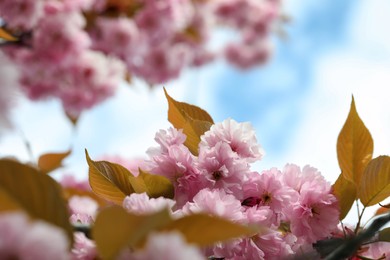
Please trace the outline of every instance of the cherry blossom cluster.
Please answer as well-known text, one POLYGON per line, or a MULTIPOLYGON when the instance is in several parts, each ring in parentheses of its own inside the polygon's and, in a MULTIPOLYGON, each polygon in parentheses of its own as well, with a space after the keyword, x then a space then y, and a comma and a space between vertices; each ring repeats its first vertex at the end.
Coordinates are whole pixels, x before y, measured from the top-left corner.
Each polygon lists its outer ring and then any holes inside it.
MULTIPOLYGON (((231 119, 215 124, 201 138, 198 156, 193 155, 184 144, 186 137, 181 130, 171 128, 157 132, 155 139, 159 146, 148 149, 149 159, 137 165, 144 170, 167 177, 174 184, 175 196, 173 200, 165 198, 149 198, 146 193, 132 194, 126 197, 122 206, 129 212, 137 214, 150 214, 166 208, 170 208, 173 218, 201 212, 225 218, 236 223, 263 227, 265 229, 254 237, 237 239, 226 243, 219 243, 211 247, 192 252, 194 259, 204 259, 194 257, 201 252, 203 256, 230 259, 277 259, 313 250, 312 244, 321 239, 329 237, 338 230, 339 212, 337 200, 331 191, 331 186, 314 167, 306 166, 302 169, 290 163, 282 170, 274 168, 260 172, 252 171, 250 165, 263 157, 264 151, 257 142, 253 128, 249 123, 238 123, 231 119)), ((90 246, 90 242, 84 237, 75 247, 90 246)), ((91 223, 87 218, 80 216, 78 222, 91 223)), ((151 245, 159 238, 151 238, 150 251, 155 252, 151 245)), ((165 250, 174 250, 173 247, 160 246, 165 250)), ((174 239, 179 240, 177 236, 170 234, 174 239)), ((131 171, 136 176, 138 171, 131 171)), ((180 254, 176 248, 176 253, 180 254)))
MULTIPOLYGON (((107 157, 113 162, 120 163, 130 170, 134 176, 139 175, 138 169, 168 178, 174 185, 174 199, 161 197, 151 198, 145 193, 134 193, 125 197, 122 206, 128 213, 144 216, 168 209, 173 219, 193 214, 204 213, 223 218, 235 223, 259 228, 258 234, 248 237, 242 237, 201 248, 195 245, 188 244, 182 234, 176 231, 150 233, 144 246, 136 250, 125 248, 119 253, 117 259, 160 259, 161 255, 169 259, 203 259, 207 258, 240 259, 288 259, 293 256, 302 255, 311 259, 321 259, 313 245, 319 241, 331 238, 343 238, 347 234, 353 236, 354 232, 346 227, 342 228, 338 225, 340 212, 338 202, 332 192, 332 188, 316 168, 309 166, 301 167, 289 163, 282 169, 273 168, 259 172, 251 170, 251 164, 261 159, 264 155, 264 151, 258 143, 252 126, 248 123, 239 123, 231 119, 213 125, 201 137, 196 156, 185 146, 186 136, 183 131, 172 128, 159 131, 154 138, 158 145, 147 150, 148 159, 142 160, 125 161, 119 157, 107 157)), ((28 219, 24 213, 5 213, 0 215, 0 258, 15 257, 28 260, 32 256, 38 259, 90 259, 97 259, 99 255, 95 242, 83 232, 75 230, 73 246, 69 252, 69 242, 63 231, 45 222, 28 219)), ((99 202, 94 197, 82 195, 92 190, 86 181, 77 181, 74 176, 65 175, 60 182, 64 189, 73 189, 79 191, 68 199, 69 219, 73 226, 93 227, 99 208, 99 202)), ((360 246, 357 258, 389 259, 388 242, 376 242, 360 246)))
POLYGON ((271 28, 280 17, 280 0, 219 0, 213 1, 191 0, 140 0, 132 1, 110 0, 82 0, 78 1, 38 0, 0 0, 0 16, 3 22, 2 28, 15 37, 16 41, 1 41, 2 49, 19 68, 21 76, 20 82, 23 89, 32 100, 53 97, 61 98, 66 111, 74 115, 100 102, 113 94, 117 85, 125 78, 132 76, 140 78, 151 84, 164 83, 179 76, 184 68, 203 65, 218 56, 224 56, 230 62, 241 68, 247 68, 263 63, 269 55, 270 48, 268 42, 268 38, 271 28), (213 29, 223 26, 239 34, 238 40, 225 45, 221 50, 213 50, 208 47, 213 29))

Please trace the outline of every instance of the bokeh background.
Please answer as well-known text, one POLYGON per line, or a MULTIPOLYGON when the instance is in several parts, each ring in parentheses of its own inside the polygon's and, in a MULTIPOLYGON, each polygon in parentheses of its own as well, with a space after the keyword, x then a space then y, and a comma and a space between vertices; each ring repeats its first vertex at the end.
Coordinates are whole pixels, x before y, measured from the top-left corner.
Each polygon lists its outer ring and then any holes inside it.
MULTIPOLYGON (((273 167, 281 168, 287 163, 295 163, 301 166, 308 164, 318 168, 328 181, 333 183, 339 174, 336 151, 337 136, 343 125, 349 111, 352 95, 354 96, 358 112, 373 136, 374 142, 374 156, 390 153, 390 1, 380 0, 355 0, 333 1, 285 0, 284 11, 292 19, 284 28, 287 37, 273 36, 274 54, 266 65, 246 71, 239 70, 222 61, 218 61, 200 69, 187 70, 179 79, 164 85, 171 96, 177 100, 195 104, 207 110, 217 122, 230 117, 238 121, 250 121, 256 130, 258 140, 266 150, 266 156, 253 167, 259 171, 273 167)), ((35 160, 40 154, 73 149, 72 155, 65 161, 66 167, 54 174, 58 177, 65 172, 73 174, 80 178, 87 178, 87 168, 84 153, 86 147, 93 159, 106 155, 119 155, 125 158, 144 157, 148 147, 156 145, 153 140, 155 132, 170 126, 167 120, 167 103, 161 86, 150 88, 141 81, 133 80, 131 85, 123 84, 114 98, 83 114, 74 128, 65 117, 58 102, 54 100, 33 103, 20 97, 13 112, 14 130, 5 134, 0 140, 0 156, 14 156, 24 161, 35 160)), ((216 46, 230 36, 221 31, 213 39, 212 44, 216 46)), ((347 220, 353 222, 356 216, 350 216, 347 220)))

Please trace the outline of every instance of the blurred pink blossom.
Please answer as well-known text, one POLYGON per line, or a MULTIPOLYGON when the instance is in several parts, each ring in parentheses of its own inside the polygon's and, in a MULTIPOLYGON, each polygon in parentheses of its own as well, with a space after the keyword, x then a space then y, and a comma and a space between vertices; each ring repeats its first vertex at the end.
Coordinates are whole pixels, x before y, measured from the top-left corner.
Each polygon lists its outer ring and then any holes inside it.
POLYGON ((145 246, 143 250, 139 251, 135 251, 132 257, 136 260, 148 260, 152 259, 169 260, 181 260, 185 259, 198 260, 203 260, 204 256, 201 252, 196 246, 185 243, 185 239, 179 232, 171 232, 169 233, 153 233, 149 235, 145 246))
POLYGON ((80 232, 75 232, 74 235, 74 242, 73 247, 71 251, 71 259, 76 260, 92 260, 97 259, 98 255, 96 247, 95 242, 86 237, 84 233, 80 232))
POLYGON ((170 210, 175 205, 175 201, 163 197, 155 198, 151 198, 145 193, 133 193, 125 198, 123 202, 123 206, 128 212, 140 215, 155 213, 166 208, 170 210))
POLYGON ((18 212, 11 213, 4 213, 0 214, 0 256, 2 259, 6 259, 15 257, 19 259, 40 259, 44 260, 57 259, 69 259, 68 249, 69 243, 64 231, 52 225, 42 221, 30 221, 24 213, 18 212))
POLYGON ((39 20, 44 14, 43 10, 44 8, 44 0, 0 0, 0 17, 6 21, 10 27, 13 27, 17 29, 29 30, 36 26, 39 20))

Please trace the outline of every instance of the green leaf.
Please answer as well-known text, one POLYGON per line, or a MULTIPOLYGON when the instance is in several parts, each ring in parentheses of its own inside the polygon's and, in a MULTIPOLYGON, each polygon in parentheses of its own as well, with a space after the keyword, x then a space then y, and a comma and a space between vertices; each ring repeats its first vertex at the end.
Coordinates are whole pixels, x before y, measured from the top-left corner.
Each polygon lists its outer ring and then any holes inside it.
POLYGON ((364 206, 371 206, 380 202, 390 196, 390 156, 380 156, 370 161, 365 170, 358 192, 358 196, 364 206))
POLYGON ((253 236, 261 231, 261 227, 253 228, 234 223, 225 219, 200 213, 200 214, 189 215, 176 220, 169 225, 163 228, 164 231, 169 231, 176 230, 181 232, 189 243, 193 243, 202 246, 208 246, 218 242, 240 237, 249 236, 253 236))
POLYGON ((183 129, 183 132, 187 137, 185 144, 194 155, 198 155, 198 145, 200 141, 200 137, 203 133, 209 129, 212 124, 214 124, 213 120, 209 114, 204 110, 196 106, 188 104, 183 102, 179 102, 170 97, 164 87, 164 91, 168 102, 168 119, 176 129, 183 129))
POLYGON ((379 231, 378 238, 379 241, 388 242, 390 242, 390 227, 386 228, 385 228, 379 231))
POLYGON ((38 160, 38 168, 44 173, 48 173, 61 167, 62 167, 62 162, 65 158, 69 156, 71 152, 71 150, 68 151, 63 153, 49 153, 41 155, 38 160))
POLYGON ((89 156, 86 150, 86 157, 89 167, 89 182, 92 189, 97 195, 107 200, 115 203, 121 206, 125 197, 130 194, 135 192, 129 179, 134 176, 127 169, 122 166, 118 164, 112 163, 105 161, 93 161, 89 156))
POLYGON ((354 202, 357 198, 357 193, 355 184, 351 182, 344 178, 344 177, 341 173, 333 186, 333 192, 339 201, 340 213, 339 219, 341 220, 345 218, 350 210, 354 202))
POLYGON ((141 246, 144 242, 150 232, 157 230, 157 229, 166 225, 172 221, 168 210, 164 210, 150 215, 137 215, 128 213, 121 207, 116 206, 107 208, 101 211, 97 217, 92 231, 92 235, 96 243, 97 249, 100 255, 105 259, 114 259, 121 250, 128 246, 132 247, 132 248, 141 246))
POLYGON ((73 232, 69 222, 68 208, 63 198, 61 188, 58 183, 49 176, 41 173, 36 169, 27 165, 22 164, 13 160, 3 159, 0 162, 0 180, 1 198, 7 198, 5 203, 2 199, 2 203, 9 205, 0 207, 4 210, 10 209, 10 207, 20 207, 25 211, 33 218, 40 219, 50 223, 63 229, 66 233, 70 241, 73 241, 73 232))
POLYGON ((354 99, 352 96, 352 99, 350 111, 346 121, 338 137, 337 144, 337 153, 339 165, 343 176, 348 180, 354 183, 358 186, 359 185, 365 168, 369 161, 371 160, 373 151, 373 141, 371 135, 361 119, 360 118, 356 110, 354 99))
POLYGON ((142 179, 147 193, 150 198, 154 198, 163 197, 173 199, 174 197, 174 187, 170 180, 164 176, 156 175, 151 174, 139 169, 139 175, 136 179, 142 179))

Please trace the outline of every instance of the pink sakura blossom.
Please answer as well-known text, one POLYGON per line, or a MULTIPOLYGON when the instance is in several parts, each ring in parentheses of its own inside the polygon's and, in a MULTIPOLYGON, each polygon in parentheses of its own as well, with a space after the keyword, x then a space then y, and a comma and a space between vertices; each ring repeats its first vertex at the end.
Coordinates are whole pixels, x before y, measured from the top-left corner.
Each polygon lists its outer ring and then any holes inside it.
POLYGON ((143 250, 139 251, 135 251, 131 259, 140 260, 160 259, 163 260, 180 260, 185 259, 198 260, 203 260, 204 256, 201 252, 196 246, 185 243, 185 239, 179 232, 171 232, 169 233, 154 233, 150 234, 143 250))
POLYGON ((13 104, 13 99, 14 101, 16 93, 15 89, 18 85, 19 75, 18 71, 15 65, 0 51, 0 133, 7 127, 11 127, 11 123, 9 120, 9 111, 13 104))
POLYGON ((71 188, 83 191, 91 191, 91 188, 89 184, 88 180, 77 180, 74 175, 70 174, 64 174, 60 180, 59 182, 63 188, 71 188))
POLYGON ((12 28, 26 30, 30 30, 36 26, 40 18, 43 16, 44 0, 0 0, 0 17, 6 21, 8 26, 12 28))
POLYGON ((240 201, 232 195, 228 194, 223 190, 219 189, 209 189, 207 188, 202 190, 193 198, 193 202, 189 202, 183 206, 182 211, 185 214, 197 213, 201 212, 206 213, 224 218, 233 221, 243 221, 244 216, 240 201))
POLYGON ((39 59, 48 59, 52 62, 59 63, 63 63, 65 59, 72 59, 83 51, 90 47, 91 41, 87 33, 83 29, 86 22, 83 16, 77 12, 63 12, 47 15, 41 19, 38 26, 33 35, 33 45, 34 51, 39 59), (61 27, 61 30, 57 29, 61 27))
POLYGON ((76 195, 71 197, 68 201, 68 206, 70 210, 71 216, 70 220, 73 223, 79 222, 83 224, 91 224, 95 218, 96 217, 99 206, 97 202, 91 198, 87 196, 78 196, 76 195))
POLYGON ((167 151, 160 154, 157 154, 151 151, 152 160, 149 165, 149 169, 148 169, 151 173, 161 175, 167 177, 175 183, 178 178, 188 174, 193 171, 193 162, 194 158, 188 148, 183 145, 171 145, 167 151))
POLYGON ((390 260, 389 242, 376 242, 363 247, 362 253, 357 254, 360 256, 362 256, 371 259, 377 259, 390 260))
POLYGON ((71 251, 71 259, 76 260, 92 260, 97 259, 98 255, 95 242, 86 237, 84 233, 80 232, 75 232, 74 235, 74 242, 73 247, 71 251))
POLYGON ((183 145, 186 139, 186 135, 183 134, 183 130, 181 129, 177 130, 176 128, 171 127, 167 130, 160 130, 155 136, 155 140, 160 146, 157 148, 152 148, 148 150, 148 154, 152 154, 167 153, 170 147, 174 145, 183 145))
POLYGON ((283 174, 281 175, 283 183, 288 186, 300 193, 301 187, 306 183, 310 183, 314 186, 317 182, 320 186, 321 185, 325 186, 329 188, 329 185, 319 171, 315 168, 308 165, 304 166, 301 172, 300 167, 294 164, 287 164, 283 170, 283 174))
POLYGON ((155 213, 166 208, 170 210, 175 205, 175 201, 163 197, 155 198, 151 198, 145 193, 138 194, 134 193, 125 198, 123 202, 123 206, 128 212, 141 215, 155 213))
POLYGON ((290 255, 294 253, 288 240, 286 242, 284 235, 280 232, 276 230, 268 230, 268 233, 258 235, 252 238, 255 244, 263 251, 265 255, 265 259, 276 260, 285 258, 290 255))
POLYGON ((134 74, 136 76, 146 79, 151 84, 165 83, 173 78, 177 78, 181 71, 190 60, 190 49, 184 44, 175 44, 171 42, 165 42, 149 48, 145 53, 141 53, 141 57, 136 57, 133 59, 127 59, 127 65, 134 74))
POLYGON ((252 259, 261 260, 265 259, 265 255, 263 251, 259 248, 251 238, 241 238, 239 239, 235 239, 231 241, 224 243, 218 243, 213 247, 212 251, 214 257, 219 258, 223 258, 227 260, 241 260, 252 259))
POLYGON ((224 142, 218 142, 215 146, 208 148, 210 147, 205 146, 200 150, 197 167, 205 177, 209 180, 212 185, 212 188, 224 189, 228 193, 233 194, 240 199, 242 198, 242 186, 249 173, 249 164, 245 160, 237 159, 229 144, 224 142))
POLYGON ((112 54, 124 60, 129 59, 141 51, 143 46, 140 41, 141 40, 141 36, 137 26, 134 21, 123 17, 115 18, 111 18, 99 17, 96 21, 96 27, 93 31, 91 35, 93 39, 93 48, 104 52, 112 54))
POLYGON ((270 210, 274 213, 273 220, 273 224, 278 226, 284 210, 291 202, 296 195, 292 189, 285 186, 283 184, 279 179, 280 171, 275 168, 273 168, 267 171, 264 171, 260 174, 253 173, 249 181, 245 183, 243 187, 245 200, 241 203, 246 206, 269 206, 270 210))
POLYGON ((258 144, 256 139, 255 132, 252 126, 249 122, 239 123, 232 119, 227 119, 220 123, 216 123, 201 137, 201 141, 199 147, 200 150, 207 148, 207 149, 214 146, 219 142, 223 142, 229 144, 232 150, 236 153, 237 157, 247 160, 249 162, 253 162, 261 159, 264 154, 264 152, 260 145, 258 144))
POLYGON ((242 69, 247 69, 251 67, 265 63, 268 59, 270 55, 270 51, 269 47, 266 43, 262 42, 242 42, 238 43, 232 43, 227 46, 224 53, 227 60, 232 64, 242 69))
POLYGON ((144 5, 142 9, 137 12, 134 19, 141 31, 145 32, 145 36, 152 45, 163 40, 168 41, 173 38, 176 32, 185 28, 191 20, 193 13, 193 6, 190 0, 164 0, 160 1, 144 1, 144 5))
POLYGON ((178 178, 174 184, 175 189, 175 193, 176 209, 180 209, 188 202, 192 201, 194 196, 201 190, 212 185, 208 179, 200 172, 195 168, 194 171, 186 172, 186 174, 178 178))
POLYGON ((66 237, 65 232, 54 226, 45 222, 39 221, 30 222, 24 213, 15 212, 13 213, 4 213, 0 215, 0 257, 3 259, 13 258, 22 259, 40 259, 44 260, 57 259, 68 259, 69 256, 68 251, 69 242, 66 237))
POLYGON ((298 202, 291 205, 286 209, 286 214, 290 220, 290 227, 293 234, 299 237, 304 237, 307 242, 311 243, 329 236, 337 227, 339 220, 339 209, 336 197, 331 192, 330 186, 327 182, 321 183, 317 182, 314 184, 308 182, 303 184, 300 191, 300 196, 298 202))
POLYGON ((56 1, 50 0, 52 1, 46 1, 45 5, 45 9, 46 13, 70 12, 75 11, 85 11, 89 10, 94 6, 95 2, 95 0, 72 0, 60 1, 56 1))

